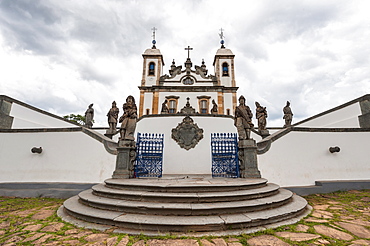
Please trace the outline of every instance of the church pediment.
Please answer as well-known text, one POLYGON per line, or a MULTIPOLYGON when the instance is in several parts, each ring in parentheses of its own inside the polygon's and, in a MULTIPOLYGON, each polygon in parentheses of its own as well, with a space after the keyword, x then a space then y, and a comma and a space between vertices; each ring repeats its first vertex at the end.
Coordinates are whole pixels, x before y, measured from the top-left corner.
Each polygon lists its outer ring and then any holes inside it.
POLYGON ((185 69, 182 69, 182 66, 171 67, 170 73, 168 76, 168 74, 161 76, 159 80, 160 84, 161 85, 172 84, 185 85, 183 86, 190 85, 217 85, 217 78, 213 75, 207 75, 207 69, 203 66, 204 67, 195 65, 195 70, 193 70, 190 66, 186 66, 185 69))

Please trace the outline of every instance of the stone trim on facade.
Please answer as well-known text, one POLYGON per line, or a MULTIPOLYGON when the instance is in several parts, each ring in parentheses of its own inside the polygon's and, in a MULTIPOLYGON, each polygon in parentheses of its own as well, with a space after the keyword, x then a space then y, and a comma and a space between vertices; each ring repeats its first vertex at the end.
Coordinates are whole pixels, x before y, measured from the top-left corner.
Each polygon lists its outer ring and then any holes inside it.
MULTIPOLYGON (((144 86, 140 86, 139 89, 144 92, 189 92, 189 87, 185 86, 152 86, 148 87, 144 86)), ((236 93, 239 87, 234 87, 214 86, 191 86, 191 92, 217 92, 232 93, 236 93)), ((236 94, 235 97, 236 99, 236 94)))
POLYGON ((154 91, 153 94, 152 109, 152 114, 158 114, 159 100, 159 93, 158 91, 154 91))
POLYGON ((227 55, 221 55, 223 54, 219 55, 221 54, 218 55, 216 54, 214 59, 213 66, 215 66, 217 60, 222 59, 234 59, 235 55, 229 55, 231 54, 227 55))
POLYGON ((219 115, 205 114, 198 114, 200 113, 190 114, 177 113, 173 114, 160 114, 144 115, 137 120, 139 121, 145 118, 149 118, 168 117, 184 117, 189 115, 191 116, 208 117, 216 117, 229 118, 233 119, 234 117, 231 115, 225 115, 217 114, 219 115))
POLYGON ((234 88, 236 86, 235 75, 235 70, 234 59, 231 59, 231 84, 234 88))
POLYGON ((139 113, 139 117, 141 117, 144 113, 144 92, 142 91, 140 91, 139 107, 138 111, 139 113))

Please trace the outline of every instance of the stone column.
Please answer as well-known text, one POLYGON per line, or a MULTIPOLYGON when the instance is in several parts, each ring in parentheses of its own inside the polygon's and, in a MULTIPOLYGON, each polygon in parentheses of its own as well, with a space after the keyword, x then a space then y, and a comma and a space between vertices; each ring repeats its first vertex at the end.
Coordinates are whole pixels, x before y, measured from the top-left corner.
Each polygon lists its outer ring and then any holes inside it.
POLYGON ((258 171, 257 154, 257 146, 255 140, 251 139, 246 139, 248 140, 239 140, 238 143, 238 154, 240 165, 240 177, 243 178, 261 178, 261 175, 259 169, 258 171))
POLYGON ((361 128, 370 128, 370 100, 364 100, 360 101, 360 106, 362 114, 363 115, 358 116, 359 123, 361 128))
POLYGON ((117 153, 116 164, 116 168, 112 176, 113 179, 124 179, 133 178, 134 176, 134 163, 136 156, 136 154, 135 141, 126 140, 124 141, 119 141, 119 147, 117 147, 118 155, 117 153))
POLYGON ((12 102, 9 102, 4 99, 0 99, 0 129, 11 129, 12 127, 14 117, 13 119, 13 117, 9 115, 11 110, 12 104, 12 102))

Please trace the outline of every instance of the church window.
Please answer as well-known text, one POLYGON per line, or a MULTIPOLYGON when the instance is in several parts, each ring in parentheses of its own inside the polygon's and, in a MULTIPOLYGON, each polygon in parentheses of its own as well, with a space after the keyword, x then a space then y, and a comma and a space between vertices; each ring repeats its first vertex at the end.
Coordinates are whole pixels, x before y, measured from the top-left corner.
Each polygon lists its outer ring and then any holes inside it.
POLYGON ((229 76, 229 67, 228 63, 224 62, 222 65, 222 76, 229 76))
POLYGON ((230 109, 228 107, 227 111, 227 115, 230 115, 230 109))
POLYGON ((149 71, 148 75, 155 75, 155 64, 156 63, 152 62, 150 63, 149 64, 149 71))
POLYGON ((146 109, 146 115, 149 115, 150 113, 150 109, 146 109))
POLYGON ((192 78, 188 77, 187 77, 183 80, 183 84, 187 85, 191 85, 194 84, 194 80, 192 78))
POLYGON ((203 96, 197 96, 198 99, 199 113, 204 114, 209 114, 209 102, 211 98, 212 97, 205 95, 201 95, 203 96))
POLYGON ((169 113, 176 113, 177 108, 177 104, 176 100, 170 100, 169 103, 169 113))
POLYGON ((208 100, 201 100, 200 103, 200 113, 203 114, 207 114, 208 112, 208 100))

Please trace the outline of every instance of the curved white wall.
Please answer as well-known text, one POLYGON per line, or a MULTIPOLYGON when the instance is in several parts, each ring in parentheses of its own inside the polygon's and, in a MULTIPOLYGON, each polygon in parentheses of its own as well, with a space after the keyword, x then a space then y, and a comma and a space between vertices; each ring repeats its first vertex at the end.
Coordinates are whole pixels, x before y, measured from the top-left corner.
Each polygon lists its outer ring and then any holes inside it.
POLYGON ((264 154, 258 156, 258 164, 262 177, 267 179, 271 182, 276 183, 282 186, 303 186, 314 185, 315 181, 324 180, 369 180, 370 176, 370 154, 369 150, 370 142, 370 132, 291 132, 283 137, 272 143, 270 150, 264 154), (329 153, 329 147, 340 147, 340 153, 329 153))
POLYGON ((102 144, 96 140, 81 132, 37 132, 33 133, 0 133, 0 163, 1 167, 0 178, 0 182, 65 182, 88 183, 99 183, 112 176, 115 166, 116 156, 108 153, 102 144), (32 147, 43 147, 42 154, 31 153, 32 147))

